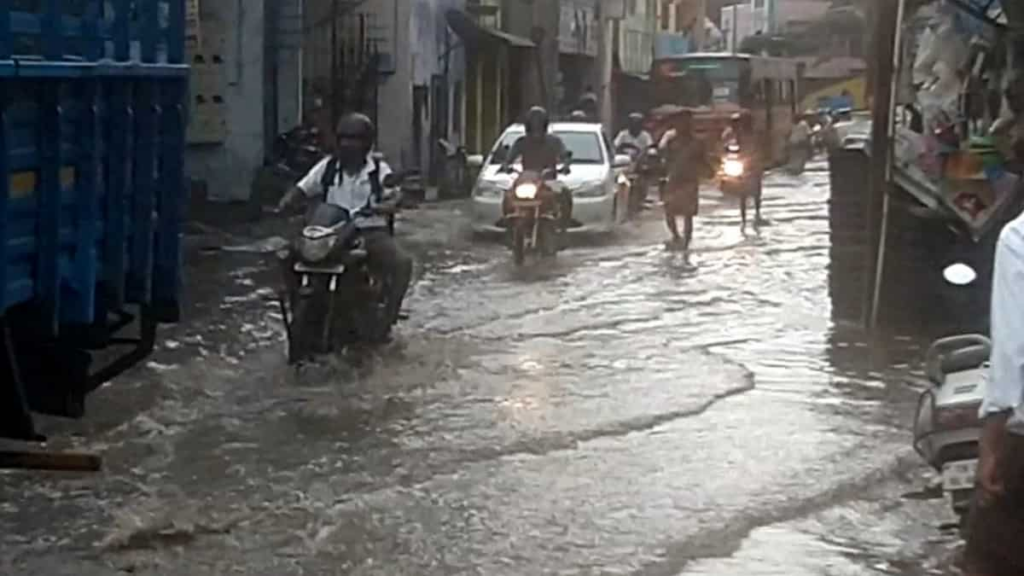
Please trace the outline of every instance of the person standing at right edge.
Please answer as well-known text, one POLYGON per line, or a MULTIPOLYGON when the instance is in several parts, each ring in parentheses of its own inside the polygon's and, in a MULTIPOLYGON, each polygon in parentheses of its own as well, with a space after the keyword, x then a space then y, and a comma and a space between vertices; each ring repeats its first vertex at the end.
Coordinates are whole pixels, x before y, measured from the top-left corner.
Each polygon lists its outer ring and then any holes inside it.
POLYGON ((983 429, 979 448, 978 479, 967 528, 967 545, 965 554, 966 574, 970 576, 1024 576, 1024 443, 1024 305, 1024 214, 1018 216, 1001 231, 997 244, 992 289, 991 314, 991 370, 981 410, 983 429))
POLYGON ((702 176, 708 169, 707 153, 702 141, 695 137, 693 130, 693 119, 691 110, 685 110, 676 115, 672 127, 662 137, 659 147, 668 164, 668 181, 662 191, 662 198, 667 226, 671 235, 670 240, 665 244, 671 248, 680 248, 686 251, 691 244, 695 217, 699 210, 699 187, 702 176), (683 236, 679 233, 677 221, 679 217, 683 218, 684 225, 683 236))

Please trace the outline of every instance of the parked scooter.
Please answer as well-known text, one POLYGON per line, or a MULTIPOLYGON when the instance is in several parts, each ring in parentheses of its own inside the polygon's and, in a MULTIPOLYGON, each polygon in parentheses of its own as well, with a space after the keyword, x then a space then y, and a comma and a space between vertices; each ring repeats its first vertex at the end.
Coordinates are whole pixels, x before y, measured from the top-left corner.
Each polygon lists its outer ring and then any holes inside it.
MULTIPOLYGON (((928 464, 941 473, 943 491, 963 526, 974 491, 979 442, 982 426, 979 415, 988 375, 988 361, 991 351, 991 342, 984 335, 970 334, 949 337, 938 340, 931 345, 926 356, 927 389, 921 394, 914 422, 914 448, 928 464)), ((972 284, 978 275, 965 264, 954 264, 945 270, 944 276, 949 283, 959 286, 972 284)))
POLYGON ((314 126, 300 125, 291 130, 276 137, 273 146, 273 162, 278 169, 282 170, 293 180, 297 179, 308 173, 311 168, 326 155, 322 148, 318 129, 314 126))

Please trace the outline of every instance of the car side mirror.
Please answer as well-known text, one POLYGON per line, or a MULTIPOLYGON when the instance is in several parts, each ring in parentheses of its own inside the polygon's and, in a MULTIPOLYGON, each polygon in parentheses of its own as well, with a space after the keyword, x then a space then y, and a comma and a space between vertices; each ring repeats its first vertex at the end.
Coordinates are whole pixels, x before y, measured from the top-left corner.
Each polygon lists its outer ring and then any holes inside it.
POLYGON ((632 163, 632 159, 629 155, 625 154, 617 154, 614 159, 613 168, 624 168, 629 167, 632 163))
POLYGON ((484 157, 481 155, 469 155, 466 159, 467 166, 474 169, 483 167, 484 162, 484 157))

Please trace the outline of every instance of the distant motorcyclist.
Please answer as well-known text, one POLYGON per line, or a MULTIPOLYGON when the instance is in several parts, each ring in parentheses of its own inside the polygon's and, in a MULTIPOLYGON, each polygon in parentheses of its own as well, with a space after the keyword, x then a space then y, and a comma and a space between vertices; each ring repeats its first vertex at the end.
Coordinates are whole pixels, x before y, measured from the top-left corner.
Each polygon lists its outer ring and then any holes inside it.
POLYGON ((592 87, 588 86, 581 97, 577 105, 577 109, 583 112, 586 116, 588 121, 593 122, 600 122, 599 115, 599 100, 597 94, 594 92, 592 87))
MULTIPOLYGON (((400 249, 389 230, 387 217, 395 212, 400 199, 398 190, 386 188, 383 182, 392 171, 386 162, 374 158, 371 154, 377 130, 371 119, 360 113, 350 113, 341 118, 337 125, 333 152, 319 162, 292 188, 278 202, 277 211, 283 211, 303 196, 344 208, 352 215, 363 239, 368 258, 367 265, 383 279, 388 295, 388 315, 396 321, 411 280, 412 270, 412 259, 400 249)), ((294 254, 287 261, 293 262, 294 254)))
POLYGON ((744 161, 745 177, 748 193, 741 198, 743 218, 745 224, 746 204, 748 197, 753 197, 755 209, 755 226, 765 223, 761 217, 761 211, 764 165, 761 153, 754 130, 752 116, 748 113, 740 112, 732 115, 728 126, 721 137, 724 146, 734 145, 739 148, 739 152, 744 161))
MULTIPOLYGON (((557 170, 559 164, 568 161, 568 155, 564 144, 559 137, 549 132, 549 116, 547 110, 539 106, 534 106, 528 111, 524 122, 526 134, 515 142, 509 151, 501 168, 502 172, 511 172, 511 166, 520 159, 524 171, 534 171, 542 173, 547 170, 557 170)), ((571 193, 567 190, 560 190, 559 197, 562 229, 567 229, 570 223, 573 204, 571 193)))
POLYGON ((622 151, 631 155, 635 160, 649 149, 654 144, 653 137, 643 127, 644 115, 638 112, 634 112, 629 115, 626 128, 619 132, 615 139, 613 144, 616 151, 622 151))

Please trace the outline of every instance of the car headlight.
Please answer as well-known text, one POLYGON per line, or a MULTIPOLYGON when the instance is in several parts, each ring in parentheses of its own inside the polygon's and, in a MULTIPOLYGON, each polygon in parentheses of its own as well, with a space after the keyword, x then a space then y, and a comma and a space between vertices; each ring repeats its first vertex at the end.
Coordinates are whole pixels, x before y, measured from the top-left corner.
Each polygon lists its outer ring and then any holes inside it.
POLYGON ((593 198, 605 196, 607 193, 603 182, 588 184, 576 188, 573 192, 573 196, 584 198, 593 198))
POLYGON ((524 199, 531 200, 536 198, 538 191, 538 187, 536 184, 527 182, 517 185, 514 191, 515 197, 519 199, 524 199))
POLYGON ((494 182, 485 180, 481 180, 477 185, 474 193, 476 197, 487 198, 495 198, 503 196, 503 190, 499 185, 494 182))
POLYGON ((744 174, 745 168, 742 161, 733 159, 727 159, 723 165, 723 171, 726 176, 731 177, 739 177, 744 174))

